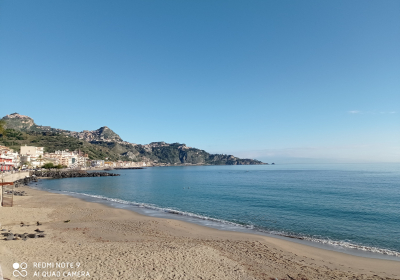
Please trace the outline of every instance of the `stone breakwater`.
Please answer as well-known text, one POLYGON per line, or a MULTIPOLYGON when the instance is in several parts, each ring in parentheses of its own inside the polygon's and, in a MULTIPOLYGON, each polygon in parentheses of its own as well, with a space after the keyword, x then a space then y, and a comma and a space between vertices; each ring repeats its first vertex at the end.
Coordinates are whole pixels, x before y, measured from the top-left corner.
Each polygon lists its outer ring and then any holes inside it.
POLYGON ((36 182, 38 181, 37 177, 33 176, 29 176, 31 177, 25 177, 25 178, 14 181, 14 182, 15 187, 24 186, 22 185, 27 185, 31 182, 36 182))
POLYGON ((113 168, 114 170, 118 170, 133 169, 145 169, 142 167, 124 167, 122 168, 113 168))
POLYGON ((87 177, 93 177, 116 176, 120 176, 120 174, 111 173, 105 172, 96 172, 76 171, 33 171, 35 172, 30 172, 29 177, 28 176, 22 179, 21 179, 14 181, 14 185, 17 187, 24 185, 27 185, 32 182, 38 182, 38 179, 43 178, 60 179, 64 178, 87 177))
POLYGON ((107 172, 96 172, 76 171, 35 171, 30 174, 31 177, 53 178, 54 179, 70 178, 85 177, 95 177, 114 176, 120 176, 120 174, 111 173, 107 172))

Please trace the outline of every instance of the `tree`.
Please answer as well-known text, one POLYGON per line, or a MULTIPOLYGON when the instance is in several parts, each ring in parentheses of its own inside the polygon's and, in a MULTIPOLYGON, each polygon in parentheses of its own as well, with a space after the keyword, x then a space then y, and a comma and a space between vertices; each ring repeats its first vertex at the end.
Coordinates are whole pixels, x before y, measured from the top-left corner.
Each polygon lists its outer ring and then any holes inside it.
POLYGON ((43 165, 42 168, 48 169, 55 168, 54 164, 52 163, 47 163, 43 165))
POLYGON ((3 138, 6 134, 6 122, 4 120, 0 120, 0 133, 2 136, 3 138))
POLYGON ((66 168, 67 166, 59 164, 56 166, 54 166, 55 168, 60 169, 66 168))
POLYGON ((39 160, 40 166, 43 161, 43 159, 42 155, 40 155, 37 160, 38 162, 39 160))
POLYGON ((28 169, 34 168, 33 167, 32 162, 27 162, 28 169))

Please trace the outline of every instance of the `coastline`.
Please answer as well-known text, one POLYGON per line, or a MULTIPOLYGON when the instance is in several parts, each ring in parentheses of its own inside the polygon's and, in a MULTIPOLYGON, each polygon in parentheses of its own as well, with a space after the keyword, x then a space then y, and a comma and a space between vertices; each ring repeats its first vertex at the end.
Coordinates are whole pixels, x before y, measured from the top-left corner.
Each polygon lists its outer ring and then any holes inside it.
POLYGON ((276 238, 313 247, 347 254, 355 256, 377 259, 381 259, 392 260, 400 262, 400 257, 397 252, 385 249, 370 247, 363 248, 363 245, 348 244, 340 245, 339 241, 335 241, 327 239, 309 239, 306 237, 286 234, 281 232, 268 232, 251 226, 238 224, 220 219, 203 216, 187 212, 178 211, 173 209, 159 207, 149 204, 138 203, 116 199, 95 195, 91 195, 83 193, 50 190, 31 186, 32 188, 58 194, 71 196, 80 199, 84 201, 102 204, 112 208, 125 209, 146 216, 167 219, 177 220, 224 231, 239 232, 276 238))
POLYGON ((29 230, 37 228, 33 224, 39 221, 44 224, 39 228, 47 233, 46 238, 8 241, 1 240, 0 263, 5 277, 12 279, 12 263, 24 261, 29 264, 33 262, 80 261, 93 279, 194 279, 200 276, 207 279, 328 279, 336 277, 342 279, 400 279, 399 262, 395 261, 365 258, 313 247, 277 238, 247 233, 224 231, 176 220, 146 216, 128 210, 112 208, 103 204, 89 202, 73 197, 20 186, 29 196, 15 197, 15 207, 10 208, 4 207, 0 213, 2 227, 19 233, 23 231, 19 224, 23 221, 32 225, 29 230))

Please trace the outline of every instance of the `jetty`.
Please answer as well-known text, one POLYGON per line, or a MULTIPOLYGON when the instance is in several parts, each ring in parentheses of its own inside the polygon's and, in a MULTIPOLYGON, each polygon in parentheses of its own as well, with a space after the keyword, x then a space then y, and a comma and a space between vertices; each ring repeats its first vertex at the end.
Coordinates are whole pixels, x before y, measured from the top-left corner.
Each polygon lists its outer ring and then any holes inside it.
POLYGON ((118 170, 133 169, 145 169, 142 167, 122 167, 120 168, 114 168, 114 170, 118 170))
POLYGON ((39 178, 51 178, 55 179, 70 178, 93 177, 103 177, 116 176, 120 176, 120 174, 118 174, 107 172, 88 172, 83 170, 80 170, 76 171, 34 171, 30 173, 31 178, 33 176, 39 178))

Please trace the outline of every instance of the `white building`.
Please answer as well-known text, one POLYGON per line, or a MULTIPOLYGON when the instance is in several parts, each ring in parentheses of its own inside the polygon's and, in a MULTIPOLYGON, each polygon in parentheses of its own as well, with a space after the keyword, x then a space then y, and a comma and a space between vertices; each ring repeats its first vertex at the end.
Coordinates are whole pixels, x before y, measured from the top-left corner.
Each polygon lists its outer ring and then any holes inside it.
POLYGON ((19 167, 20 163, 19 155, 11 149, 7 147, 3 146, 0 146, 0 171, 6 171, 15 169, 19 167))
POLYGON ((92 160, 91 162, 91 166, 94 167, 104 167, 105 165, 105 164, 104 160, 92 160))
POLYGON ((30 146, 24 145, 26 146, 21 146, 20 153, 23 162, 30 162, 33 167, 37 167, 42 165, 44 160, 43 161, 44 151, 44 147, 40 147, 30 146))
POLYGON ((44 154, 44 157, 47 162, 51 162, 56 165, 60 164, 65 166, 69 168, 86 167, 86 162, 88 158, 88 154, 82 154, 79 152, 73 151, 75 152, 70 152, 69 150, 66 150, 62 151, 56 151, 53 153, 48 153, 44 154))

